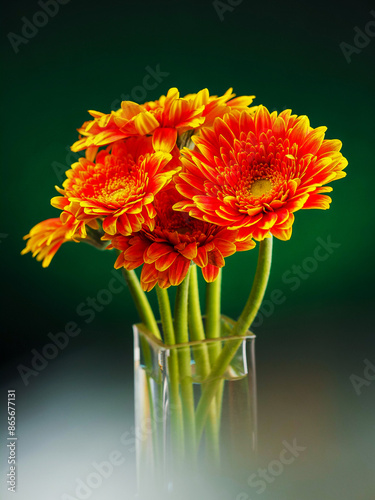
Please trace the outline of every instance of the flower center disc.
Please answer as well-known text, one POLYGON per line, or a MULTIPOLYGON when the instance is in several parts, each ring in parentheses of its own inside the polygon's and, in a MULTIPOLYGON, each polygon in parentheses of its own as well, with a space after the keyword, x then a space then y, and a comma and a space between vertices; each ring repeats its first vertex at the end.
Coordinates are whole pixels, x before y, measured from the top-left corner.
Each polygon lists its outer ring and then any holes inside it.
POLYGON ((128 185, 124 188, 120 188, 116 190, 109 194, 109 197, 114 200, 119 201, 124 198, 128 195, 130 190, 128 185))
POLYGON ((260 197, 268 192, 272 189, 272 185, 270 181, 267 179, 258 179, 260 180, 256 180, 251 184, 250 188, 250 192, 253 196, 258 197, 260 197))
POLYGON ((122 185, 117 179, 109 183, 101 190, 100 197, 101 201, 108 203, 115 203, 120 204, 125 202, 129 197, 134 189, 134 181, 131 179, 126 179, 126 184, 122 185))

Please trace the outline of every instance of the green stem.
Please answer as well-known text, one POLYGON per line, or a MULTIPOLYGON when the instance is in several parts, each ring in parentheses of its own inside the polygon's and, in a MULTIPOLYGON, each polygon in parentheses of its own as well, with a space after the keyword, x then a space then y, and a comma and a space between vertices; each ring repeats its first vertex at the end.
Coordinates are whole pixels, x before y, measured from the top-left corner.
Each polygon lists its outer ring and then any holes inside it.
MULTIPOLYGON (((172 439, 172 446, 176 454, 176 459, 180 459, 183 455, 184 442, 183 429, 183 419, 181 401, 179 391, 179 372, 177 352, 172 348, 167 360, 168 368, 170 388, 170 407, 171 417, 172 439)), ((164 336, 164 343, 168 345, 175 345, 175 336, 170 304, 169 297, 167 289, 163 289, 156 285, 156 289, 164 336)))
MULTIPOLYGON (((191 340, 196 340, 201 341, 205 339, 205 334, 203 325, 199 299, 199 294, 197 270, 197 265, 192 265, 190 273, 189 296, 189 327, 191 340)), ((208 462, 218 466, 220 462, 219 434, 221 409, 217 409, 215 402, 212 402, 209 412, 206 428, 206 451, 208 462)), ((196 373, 202 381, 202 388, 204 388, 205 381, 210 371, 210 361, 209 350, 213 345, 207 345, 203 343, 193 347, 194 357, 195 361, 196 373)), ((220 317, 220 300, 219 302, 219 308, 213 306, 210 311, 215 311, 215 318, 211 325, 219 325, 220 317)), ((215 296, 220 298, 220 285, 219 291, 215 290, 215 296)), ((219 336, 220 329, 217 335, 219 336)))
POLYGON ((239 318, 232 331, 232 336, 240 336, 244 335, 251 325, 255 318, 262 303, 267 286, 271 268, 272 256, 273 237, 271 236, 261 241, 259 247, 259 251, 257 267, 250 295, 244 308, 239 318))
MULTIPOLYGON (((190 270, 189 293, 188 309, 189 315, 189 325, 190 339, 193 341, 204 341, 205 336, 199 299, 199 293, 197 271, 197 265, 192 265, 190 270)), ((208 354, 207 345, 195 345, 192 349, 195 361, 196 374, 200 380, 204 380, 207 376, 210 370, 209 358, 208 354)))
MULTIPOLYGON (((221 337, 221 294, 222 274, 222 270, 220 269, 217 279, 211 283, 207 283, 206 290, 206 324, 207 338, 217 338, 221 337)), ((217 391, 216 400, 212 406, 216 403, 217 421, 216 430, 218 435, 220 428, 220 424, 222 409, 222 400, 224 384, 221 384, 217 391)), ((221 352, 221 343, 219 342, 210 343, 208 347, 211 366, 213 366, 221 352)), ((212 407, 209 413, 212 414, 212 407)), ((209 427, 206 432, 210 432, 209 427)))
POLYGON ((221 303, 220 305, 221 297, 221 282, 222 274, 221 268, 215 282, 207 283, 206 288, 206 334, 207 338, 220 338, 220 325, 221 303))
MULTIPOLYGON (((183 413, 185 444, 185 449, 188 457, 193 464, 196 458, 195 435, 195 421, 194 398, 192 380, 190 347, 184 347, 178 346, 178 361, 180 378, 182 406, 183 413)), ((189 341, 188 330, 188 298, 190 269, 184 280, 177 288, 175 307, 175 318, 174 322, 175 328, 175 333, 177 344, 182 344, 189 341)))
POLYGON ((168 345, 173 345, 176 343, 172 316, 168 292, 167 289, 160 288, 159 285, 156 285, 156 289, 159 306, 159 308, 163 330, 164 336, 164 343, 168 345))
MULTIPOLYGON (((259 250, 258 262, 252 289, 248 300, 238 322, 234 326, 232 333, 233 336, 244 336, 251 325, 261 305, 267 285, 270 272, 272 256, 272 237, 264 240, 260 243, 259 250)), ((209 381, 205 386, 196 411, 196 430, 197 442, 199 443, 212 400, 217 393, 221 379, 234 356, 243 341, 239 340, 227 341, 212 369, 209 375, 209 381)))
POLYGON ((194 399, 190 363, 190 350, 188 346, 187 348, 179 348, 178 355, 178 360, 180 379, 181 395, 184 430, 184 440, 187 457, 191 462, 193 464, 196 458, 195 431, 195 416, 194 399))
POLYGON ((185 278, 182 282, 177 288, 175 303, 175 313, 174 317, 175 335, 177 344, 185 343, 189 341, 188 330, 188 296, 189 286, 190 268, 185 278))
MULTIPOLYGON (((206 288, 206 336, 210 339, 220 338, 221 334, 221 292, 222 272, 221 268, 215 282, 207 283, 206 288)), ((213 366, 221 351, 221 346, 220 342, 212 342, 214 343, 209 343, 208 348, 211 366, 213 366)), ((217 408, 220 413, 222 408, 217 408)))
POLYGON ((216 395, 220 386, 221 378, 224 374, 227 368, 241 344, 243 340, 228 340, 220 354, 209 375, 209 380, 205 385, 203 389, 202 395, 198 404, 196 412, 196 432, 197 442, 199 443, 204 427, 210 406, 213 399, 216 395))
POLYGON ((168 370, 170 394, 170 404, 169 409, 171 417, 172 447, 176 455, 176 459, 181 461, 184 454, 184 446, 185 448, 184 437, 183 410, 182 403, 180 396, 179 385, 179 365, 178 354, 175 349, 172 348, 168 357, 168 370))
POLYGON ((216 401, 213 401, 209 409, 206 427, 206 453, 208 462, 215 466, 217 468, 220 464, 220 416, 217 412, 217 408, 216 401))
POLYGON ((137 310, 142 322, 146 327, 153 335, 159 339, 162 339, 152 310, 149 302, 144 291, 142 289, 140 283, 136 274, 134 270, 129 271, 122 267, 122 273, 125 279, 128 286, 137 310))
POLYGON ((199 296, 199 292, 197 271, 197 267, 195 264, 191 266, 190 272, 189 291, 188 301, 189 319, 189 328, 190 332, 191 340, 204 340, 205 336, 200 305, 199 296))

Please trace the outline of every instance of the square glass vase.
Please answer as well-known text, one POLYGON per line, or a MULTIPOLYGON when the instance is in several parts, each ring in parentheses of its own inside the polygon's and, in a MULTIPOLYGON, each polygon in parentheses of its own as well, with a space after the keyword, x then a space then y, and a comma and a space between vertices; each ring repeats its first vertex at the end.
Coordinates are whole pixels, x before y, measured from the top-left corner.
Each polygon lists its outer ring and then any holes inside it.
POLYGON ((136 456, 137 464, 138 492, 148 494, 157 491, 178 491, 186 488, 186 481, 198 474, 219 476, 223 471, 239 481, 242 472, 248 471, 248 465, 254 458, 257 445, 257 413, 255 359, 255 337, 249 330, 243 337, 230 336, 235 321, 221 315, 220 338, 189 342, 184 344, 166 345, 147 330, 143 324, 133 325, 134 340, 136 456))

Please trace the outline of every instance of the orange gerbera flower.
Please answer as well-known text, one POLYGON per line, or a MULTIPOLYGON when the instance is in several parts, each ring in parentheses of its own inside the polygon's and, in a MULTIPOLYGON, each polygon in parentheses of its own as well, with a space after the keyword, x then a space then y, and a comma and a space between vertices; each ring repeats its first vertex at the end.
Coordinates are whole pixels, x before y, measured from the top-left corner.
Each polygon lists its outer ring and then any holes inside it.
MULTIPOLYGON (((240 242, 236 240, 237 232, 211 224, 194 219, 185 214, 173 211, 172 206, 181 198, 175 188, 169 186, 156 196, 155 205, 157 212, 155 227, 151 233, 147 228, 129 237, 118 235, 113 238, 108 248, 116 248, 121 252, 115 263, 116 268, 124 267, 129 270, 135 269, 143 264, 141 279, 142 288, 146 291, 150 290, 158 283, 161 288, 179 285, 185 277, 192 261, 200 267, 207 283, 215 280, 221 267, 225 264, 224 258, 233 254, 238 251, 254 248, 255 243, 250 237, 240 242)), ((108 235, 103 239, 109 239, 108 235)))
POLYGON ((74 143, 71 149, 76 152, 91 146, 103 146, 131 136, 153 134, 153 143, 155 150, 170 152, 176 144, 177 135, 202 126, 211 126, 216 116, 222 116, 231 109, 246 110, 255 96, 245 96, 232 99, 235 95, 230 88, 222 97, 210 96, 208 90, 204 89, 196 94, 190 94, 181 99, 177 88, 171 88, 166 95, 161 96, 159 100, 148 102, 142 105, 129 101, 123 101, 119 110, 110 114, 106 114, 95 111, 89 111, 94 120, 85 122, 78 131, 84 137, 74 143))
POLYGON ((61 217, 73 216, 76 220, 88 222, 94 218, 103 218, 103 230, 112 235, 117 233, 128 235, 135 231, 139 231, 144 224, 153 229, 153 219, 156 213, 152 204, 155 194, 167 184, 180 167, 176 166, 176 159, 172 159, 172 154, 154 151, 151 142, 151 138, 138 137, 116 142, 111 149, 101 151, 97 154, 95 162, 83 157, 76 163, 72 165, 72 169, 66 172, 68 178, 63 184, 64 189, 56 188, 64 196, 52 198, 52 205, 64 211, 61 217))
MULTIPOLYGON (((73 241, 78 242, 86 237, 85 223, 81 223, 78 228, 74 218, 69 218, 67 224, 63 223, 60 218, 52 218, 43 221, 34 226, 24 238, 28 240, 25 249, 22 250, 21 255, 32 251, 32 256, 41 261, 44 268, 48 267, 52 259, 62 244, 68 241, 73 241)), ((91 222, 91 227, 98 228, 97 224, 91 222)))
POLYGON ((193 139, 197 147, 194 151, 184 149, 182 161, 185 168, 177 180, 177 189, 187 199, 176 204, 174 209, 188 212, 193 217, 239 231, 239 238, 251 236, 260 241, 270 233, 282 240, 287 240, 291 237, 294 212, 302 208, 328 209, 331 199, 324 194, 333 189, 324 185, 347 175, 343 171, 348 161, 339 153, 342 143, 338 140, 324 140, 326 127, 311 128, 307 117, 291 115, 291 110, 270 114, 265 107, 259 106, 254 115, 247 113, 233 112, 215 120, 213 129, 207 130, 203 129, 200 136, 193 139))

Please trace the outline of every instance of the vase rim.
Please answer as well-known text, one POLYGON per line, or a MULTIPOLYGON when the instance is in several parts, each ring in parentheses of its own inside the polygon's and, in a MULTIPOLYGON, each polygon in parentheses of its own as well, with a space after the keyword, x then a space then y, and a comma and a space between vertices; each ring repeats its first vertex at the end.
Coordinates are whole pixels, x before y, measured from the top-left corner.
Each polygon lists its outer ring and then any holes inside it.
MULTIPOLYGON (((242 336, 233 336, 229 335, 222 337, 212 338, 208 338, 201 340, 195 340, 183 343, 175 344, 166 344, 161 340, 156 337, 152 333, 143 323, 137 323, 133 325, 133 330, 135 334, 135 327, 141 333, 147 337, 154 345, 161 349, 169 350, 171 349, 190 346, 194 346, 202 344, 209 344, 215 342, 221 341, 236 340, 249 340, 247 339, 255 340, 256 335, 249 330, 242 336)), ((220 315, 221 319, 228 323, 233 325, 237 322, 225 315, 220 315)), ((157 321, 158 326, 161 326, 161 321, 157 321)), ((202 318, 206 318, 203 315, 202 318)))

